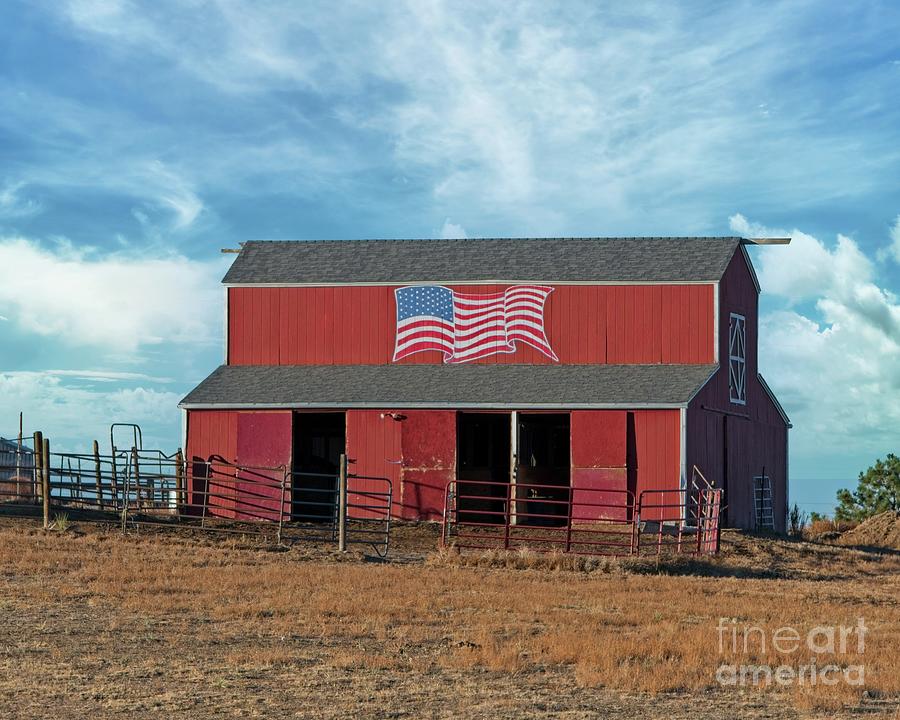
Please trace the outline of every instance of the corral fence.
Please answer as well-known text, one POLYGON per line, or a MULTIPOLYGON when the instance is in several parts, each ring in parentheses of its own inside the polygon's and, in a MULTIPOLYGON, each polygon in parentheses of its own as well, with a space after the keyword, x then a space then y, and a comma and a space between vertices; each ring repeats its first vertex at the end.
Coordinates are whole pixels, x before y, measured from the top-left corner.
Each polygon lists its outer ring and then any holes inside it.
POLYGON ((612 490, 541 484, 454 480, 446 485, 441 536, 442 545, 471 550, 499 550, 526 549, 542 552, 618 556, 667 553, 701 555, 715 554, 719 548, 719 525, 722 489, 693 484, 686 490, 646 489, 637 495, 627 490, 612 490))
POLYGON ((346 457, 342 455, 337 474, 293 472, 288 466, 264 467, 231 463, 220 457, 186 459, 180 449, 172 454, 140 447, 142 441, 138 426, 134 427, 133 446, 126 450, 112 445, 109 453, 102 455, 97 440, 89 453, 51 453, 49 440, 36 433, 32 442, 0 457, 0 502, 5 512, 42 513, 45 527, 66 518, 119 524, 122 530, 140 526, 180 528, 263 536, 280 544, 300 542, 334 543, 343 551, 350 545, 366 545, 383 557, 389 550, 393 488, 390 479, 349 474, 346 457))

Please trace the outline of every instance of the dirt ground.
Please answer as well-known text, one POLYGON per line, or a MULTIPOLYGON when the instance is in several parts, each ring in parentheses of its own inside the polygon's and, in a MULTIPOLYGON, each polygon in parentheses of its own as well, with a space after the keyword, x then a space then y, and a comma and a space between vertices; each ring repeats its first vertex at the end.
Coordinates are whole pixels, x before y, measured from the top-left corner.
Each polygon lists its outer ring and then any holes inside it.
MULTIPOLYGON (((183 716, 187 717, 412 718, 697 718, 900 717, 900 555, 725 533, 722 554, 713 560, 586 560, 528 553, 436 553, 438 529, 433 525, 395 526, 389 561, 312 546, 273 549, 254 538, 143 529, 124 536, 114 527, 73 521, 64 531, 43 531, 32 518, 0 518, 0 718, 183 716), (849 654, 841 662, 865 662, 866 682, 863 687, 721 687, 714 676, 724 657, 717 651, 717 623, 724 617, 772 628, 791 623, 803 630, 818 625, 850 624, 863 616, 869 629, 865 654, 849 654)), ((754 649, 753 660, 771 662, 772 654, 754 649)))

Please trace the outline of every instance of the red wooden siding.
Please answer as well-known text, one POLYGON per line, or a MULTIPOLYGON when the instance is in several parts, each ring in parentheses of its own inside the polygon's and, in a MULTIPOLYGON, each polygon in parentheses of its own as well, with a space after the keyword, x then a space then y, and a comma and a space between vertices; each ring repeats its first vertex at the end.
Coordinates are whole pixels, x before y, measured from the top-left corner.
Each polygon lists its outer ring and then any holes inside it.
MULTIPOLYGON (((263 469, 284 467, 290 472, 292 463, 292 411, 273 411, 269 412, 246 412, 237 414, 237 463, 243 467, 254 468, 242 470, 237 482, 237 500, 234 507, 234 518, 253 520, 278 520, 282 494, 280 484, 284 478, 283 471, 263 469)), ((290 514, 290 499, 286 496, 283 511, 290 514)))
POLYGON ((787 500, 786 469, 787 428, 780 414, 758 379, 758 294, 746 263, 741 253, 735 253, 720 283, 719 351, 721 360, 720 368, 689 404, 687 415, 687 472, 696 464, 710 481, 722 488, 727 476, 725 503, 727 523, 732 526, 754 528, 755 512, 753 494, 753 477, 762 473, 763 467, 772 481, 775 524, 777 530, 784 531, 787 500), (728 343, 729 317, 732 312, 746 317, 746 374, 747 404, 730 403, 728 379, 728 343))
MULTIPOLYGON (((187 457, 193 462, 189 490, 193 504, 200 506, 204 501, 202 493, 209 489, 209 514, 250 519, 277 519, 278 491, 272 488, 259 489, 253 482, 255 477, 249 472, 234 485, 230 480, 216 483, 215 477, 224 477, 225 470, 222 465, 214 466, 213 483, 205 483, 205 470, 199 462, 220 458, 228 463, 265 467, 291 466, 291 411, 277 411, 269 412, 194 410, 188 412, 187 457), (239 507, 236 506, 236 491, 251 491, 258 496, 239 507)), ((280 474, 264 473, 266 482, 280 481, 280 474)))
MULTIPOLYGON (((649 489, 679 489, 681 464, 680 439, 680 412, 676 410, 637 410, 633 411, 575 411, 571 413, 572 484, 577 499, 579 489, 631 490, 636 502, 641 491, 649 489)), ((621 493, 611 492, 604 496, 593 493, 583 493, 586 502, 622 502, 625 496, 621 493)), ((598 510, 596 516, 625 520, 624 513, 598 510)), ((658 511, 644 512, 643 519, 656 519, 658 511)), ((661 496, 656 496, 650 501, 658 504, 661 496)))
MULTIPOLYGON (((235 462, 237 454, 238 413, 232 411, 196 410, 188 412, 187 444, 186 457, 192 462, 188 479, 188 493, 192 506, 201 507, 206 501, 204 494, 207 490, 207 468, 202 463, 219 456, 227 462, 235 462)), ((229 515, 233 506, 233 502, 228 493, 215 491, 216 497, 210 498, 210 505, 222 508, 222 514, 229 515)))
MULTIPOLYGON (((636 499, 644 489, 665 489, 676 490, 680 488, 681 465, 680 438, 680 410, 637 410, 629 413, 633 418, 635 463, 632 484, 636 499)), ((645 514, 641 516, 645 519, 653 519, 652 515, 645 514)))
MULTIPOLYGON (((378 410, 347 410, 346 415, 346 438, 347 456, 350 461, 349 472, 356 475, 372 478, 386 478, 392 482, 392 514, 399 515, 400 492, 401 422, 394 419, 378 410)), ((363 491, 382 492, 386 489, 384 483, 373 480, 353 480, 351 487, 363 491)), ((370 503, 362 495, 348 494, 348 503, 363 504, 381 504, 381 499, 370 503)), ((357 517, 374 517, 376 512, 358 511, 350 514, 357 517)))
POLYGON ((448 483, 455 478, 457 443, 457 415, 455 411, 405 411, 402 422, 402 505, 400 516, 406 519, 438 520, 442 517, 445 489, 448 483))
POLYGON ((235 462, 237 454, 237 411, 201 410, 190 410, 188 414, 188 427, 186 456, 191 460, 207 461, 212 455, 219 455, 229 462, 235 462))
MULTIPOLYGON (((556 285, 545 306, 545 326, 550 343, 562 364, 608 364, 707 363, 713 362, 713 285, 556 285)), ((393 286, 346 286, 342 287, 234 287, 228 289, 229 332, 229 364, 390 364, 394 346, 396 308, 393 286)), ((520 343, 515 354, 497 354, 473 362, 482 363, 548 363, 553 362, 537 350, 520 343)), ((403 363, 441 363, 442 353, 430 350, 404 358, 403 363)), ((503 291, 508 285, 460 285, 453 288, 465 292, 486 293, 503 291)))
POLYGON ((628 502, 628 496, 624 491, 628 491, 627 444, 628 413, 624 411, 571 411, 571 483, 573 490, 573 503, 579 508, 577 518, 573 511, 573 520, 590 520, 600 518, 627 520, 627 511, 614 507, 589 507, 594 503, 612 506, 622 506, 628 502), (602 493, 592 492, 597 490, 610 491, 602 493), (585 506, 579 507, 579 503, 585 503, 585 506))
MULTIPOLYGON (((398 416, 395 420, 387 411, 371 410, 347 410, 347 438, 348 456, 354 461, 350 466, 350 471, 356 474, 390 479, 393 486, 393 514, 404 519, 438 519, 442 516, 444 491, 448 482, 455 478, 456 454, 456 411, 392 411, 398 416)), ((376 489, 378 482, 363 484, 368 489, 376 489)))

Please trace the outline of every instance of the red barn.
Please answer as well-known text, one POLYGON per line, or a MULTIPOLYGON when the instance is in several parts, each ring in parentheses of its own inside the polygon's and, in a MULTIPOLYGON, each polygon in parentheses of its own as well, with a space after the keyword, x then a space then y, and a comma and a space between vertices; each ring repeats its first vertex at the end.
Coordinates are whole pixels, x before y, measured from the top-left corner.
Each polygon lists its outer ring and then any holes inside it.
POLYGON ((226 276, 226 361, 185 398, 187 457, 205 459, 215 455, 242 465, 289 466, 299 473, 332 470, 338 453, 347 452, 356 474, 390 478, 394 487, 394 516, 409 519, 438 519, 446 486, 452 480, 553 483, 565 487, 625 490, 686 487, 694 465, 725 494, 727 524, 750 528, 757 526, 755 477, 769 477, 775 529, 784 530, 788 488, 788 418, 757 370, 758 283, 743 239, 725 238, 598 238, 246 242, 226 276))

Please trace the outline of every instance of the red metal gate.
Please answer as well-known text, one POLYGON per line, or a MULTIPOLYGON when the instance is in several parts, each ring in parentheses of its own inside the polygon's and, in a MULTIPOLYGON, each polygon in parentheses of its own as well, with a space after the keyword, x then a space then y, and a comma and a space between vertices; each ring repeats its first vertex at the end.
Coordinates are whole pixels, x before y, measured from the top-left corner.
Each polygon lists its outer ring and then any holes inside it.
POLYGON ((589 555, 634 555, 644 552, 694 554, 714 554, 719 548, 719 525, 722 489, 704 488, 689 492, 669 489, 642 491, 637 499, 627 490, 573 488, 556 485, 452 480, 445 489, 441 544, 469 550, 516 549, 589 555))

